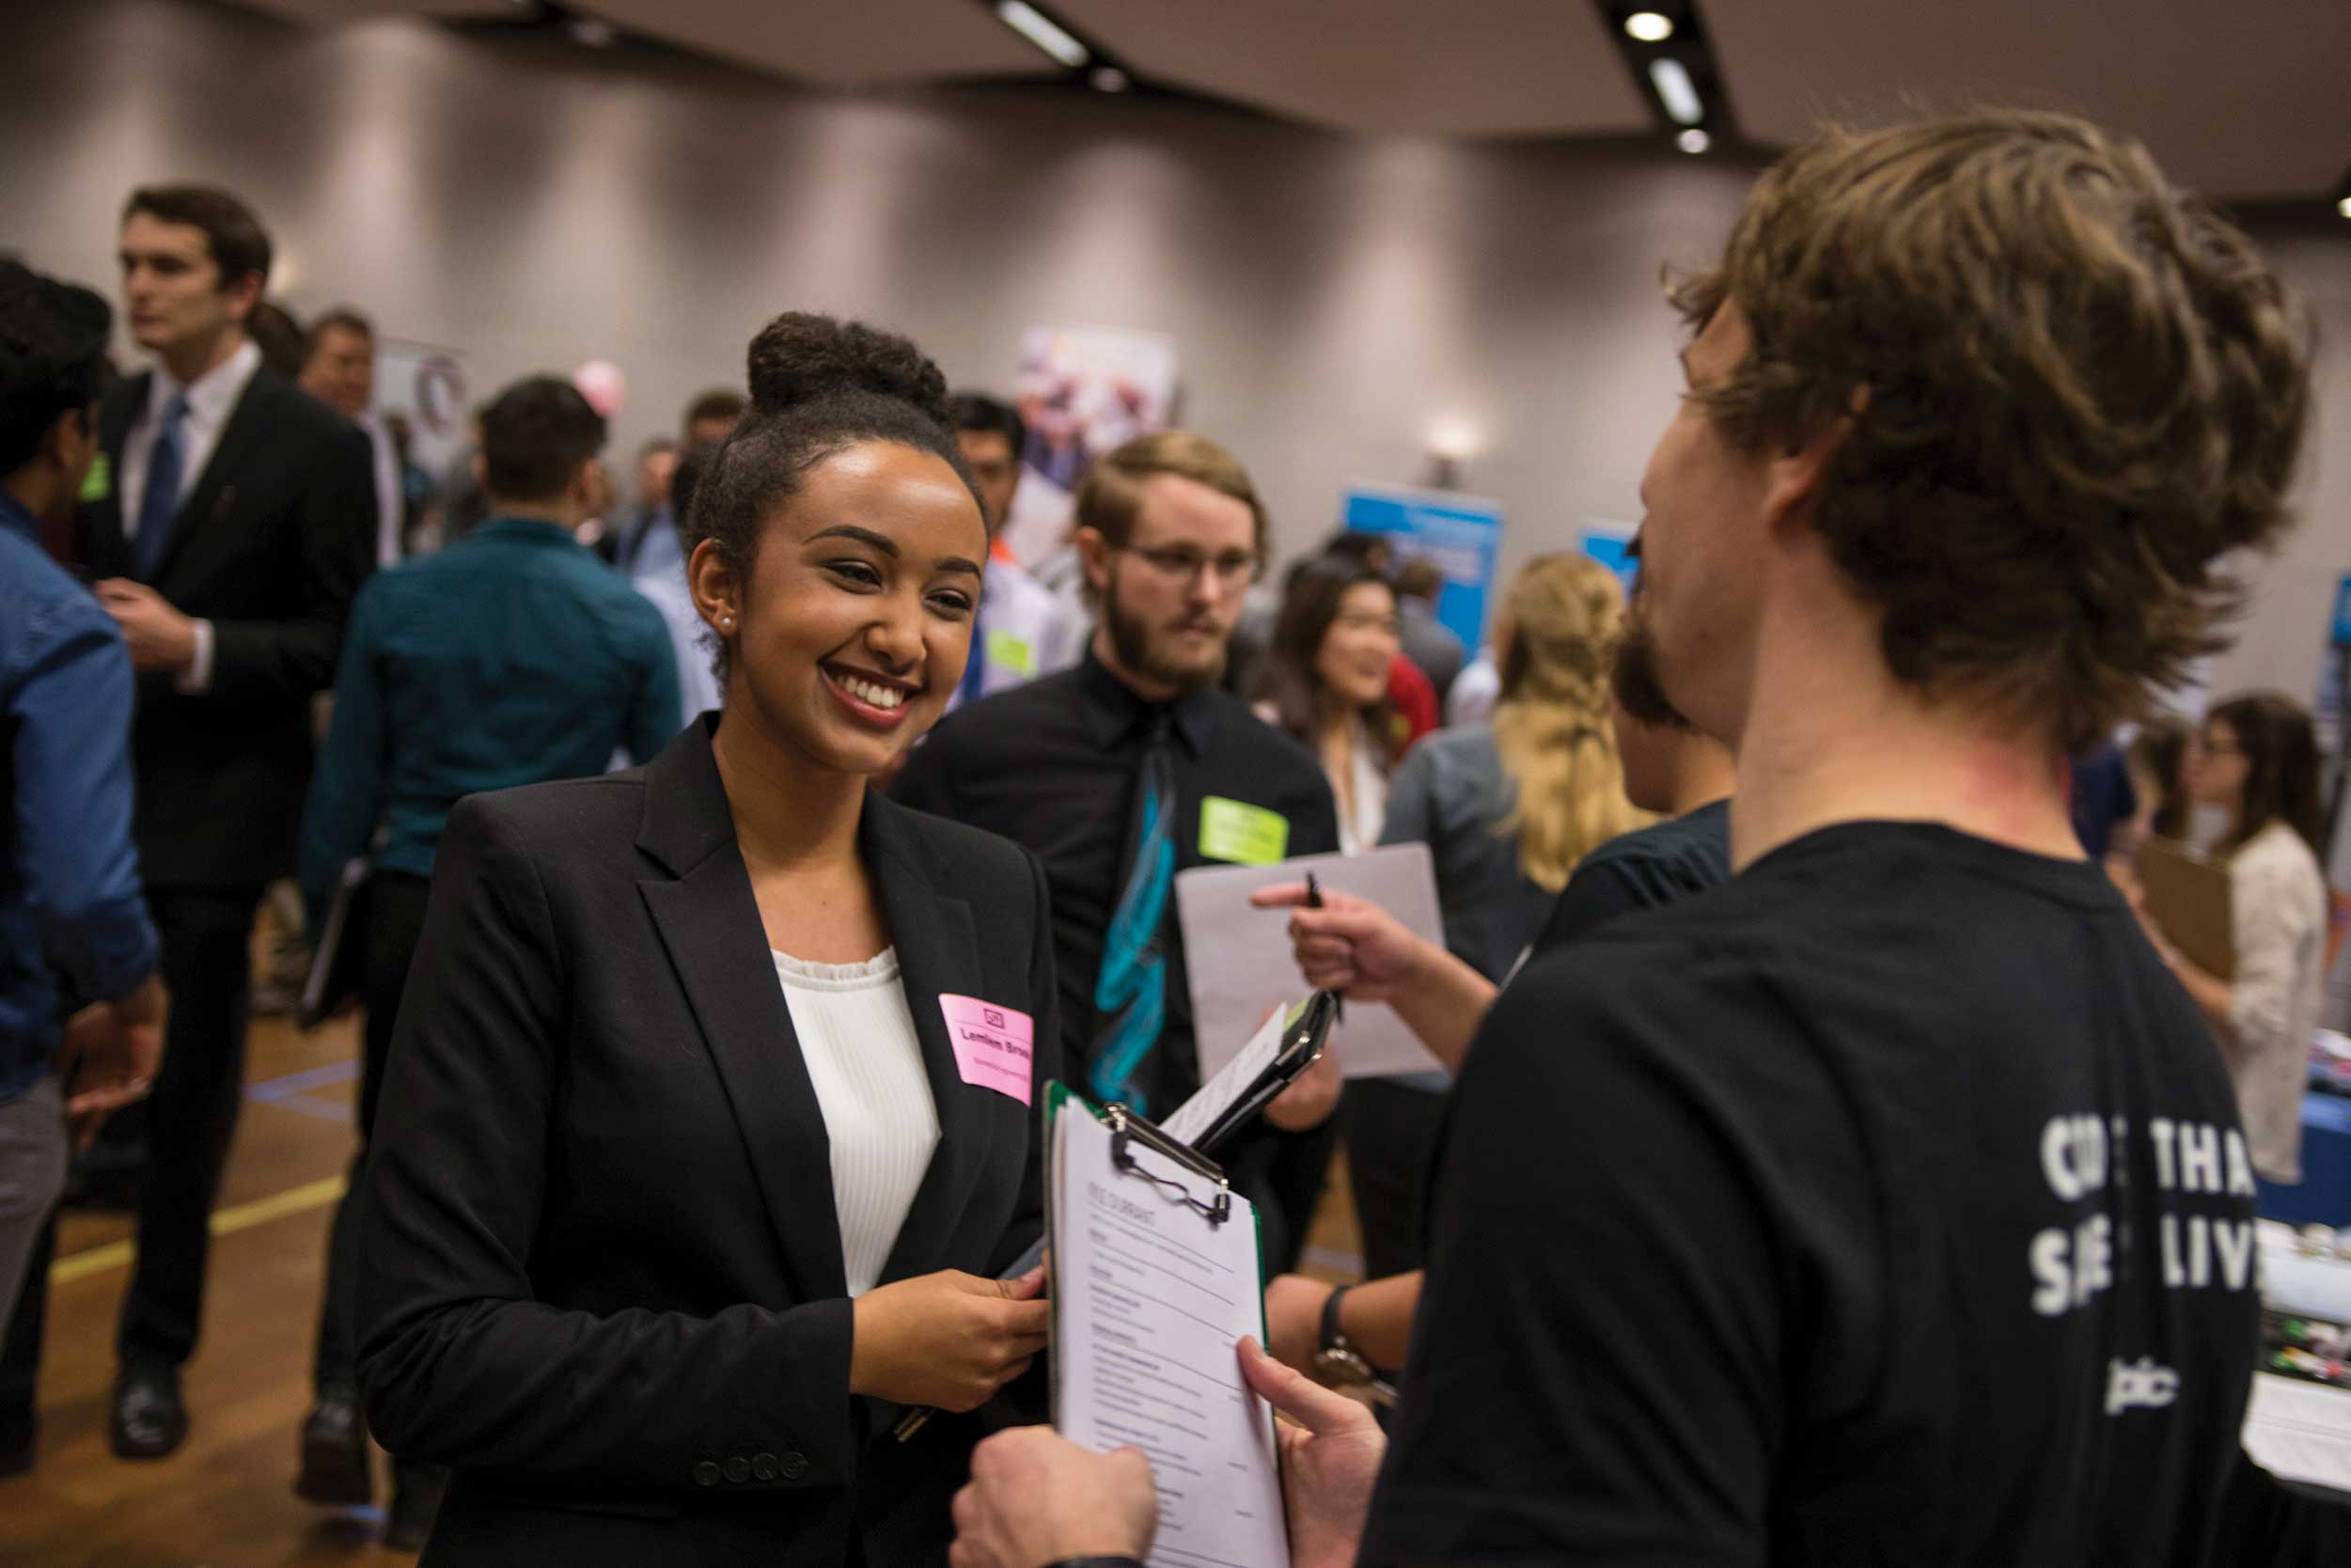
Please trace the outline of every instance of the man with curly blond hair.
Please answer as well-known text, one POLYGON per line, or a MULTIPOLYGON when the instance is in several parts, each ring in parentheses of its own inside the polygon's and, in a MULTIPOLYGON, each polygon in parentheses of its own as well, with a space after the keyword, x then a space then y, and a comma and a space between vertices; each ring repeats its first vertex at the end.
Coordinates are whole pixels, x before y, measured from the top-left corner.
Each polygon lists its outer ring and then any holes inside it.
MULTIPOLYGON (((1685 394, 1646 469, 1642 618, 1670 702, 1737 752, 1730 885, 1535 959, 1497 1001, 1469 1053, 1436 1167, 1427 1278, 1390 1450, 1356 1408, 1245 1349, 1246 1374, 1309 1428, 1283 1435, 1297 1562, 2133 1568, 2314 1560, 2332 1521, 2296 1511, 2238 1449, 2257 1328, 2252 1169, 2223 1068, 2192 1007, 2069 827, 2062 759, 2218 642, 2230 553, 2275 541, 2310 396, 2301 313, 2238 231, 2173 190, 2138 145, 2068 116, 1989 112, 1817 138, 1762 178, 1716 267, 1674 290, 1692 325, 1685 394)), ((1137 1549, 1149 1536, 1139 1456, 1076 1454, 1030 1432, 982 1446, 960 1513, 964 1568, 1137 1549), (1123 1539, 1061 1537, 1022 1495, 1091 1495, 1089 1518, 1124 1521, 1123 1539)))

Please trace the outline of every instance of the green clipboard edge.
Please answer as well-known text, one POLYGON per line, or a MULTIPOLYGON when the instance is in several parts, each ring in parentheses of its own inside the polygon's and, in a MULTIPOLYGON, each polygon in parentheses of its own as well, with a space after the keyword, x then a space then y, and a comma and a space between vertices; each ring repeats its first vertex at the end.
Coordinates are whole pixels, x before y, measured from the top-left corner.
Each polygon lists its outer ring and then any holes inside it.
MULTIPOLYGON (((1054 1160, 1056 1121, 1065 1105, 1074 1103, 1100 1121, 1107 1121, 1106 1112, 1058 1079, 1047 1080, 1041 1113, 1042 1138, 1041 1184, 1046 1249, 1044 1287, 1049 1307, 1047 1349, 1049 1403, 1055 1427, 1058 1431, 1059 1378, 1058 1354, 1059 1293, 1056 1287, 1057 1254, 1051 1246, 1057 1184, 1054 1160)), ((1260 1344, 1266 1344, 1268 1333, 1263 1306, 1265 1279, 1262 1217, 1254 1202, 1249 1202, 1249 1212, 1256 1235, 1259 1264, 1260 1344)), ((1265 1410, 1269 1430, 1278 1455, 1277 1419, 1269 1403, 1265 1410)), ((1292 1011, 1291 1022, 1306 1005, 1303 1001, 1292 1011)))

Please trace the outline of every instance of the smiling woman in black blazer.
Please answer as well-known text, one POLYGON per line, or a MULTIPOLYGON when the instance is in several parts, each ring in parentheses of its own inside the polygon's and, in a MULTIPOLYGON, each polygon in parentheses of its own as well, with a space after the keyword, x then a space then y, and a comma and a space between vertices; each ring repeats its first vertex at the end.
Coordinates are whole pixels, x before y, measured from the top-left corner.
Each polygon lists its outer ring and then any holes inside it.
POLYGON ((468 798, 452 814, 391 1053, 363 1215, 363 1379, 375 1432, 389 1449, 456 1471, 424 1562, 431 1568, 497 1563, 891 1566, 942 1560, 978 1416, 941 1417, 904 1445, 888 1435, 901 1405, 974 1412, 1027 1367, 1044 1341, 1037 1281, 995 1282, 1040 1229, 1034 1091, 1055 1070, 1055 987, 1044 881, 1032 856, 1000 839, 896 807, 867 785, 939 714, 964 667, 988 539, 956 451, 940 372, 905 340, 818 317, 783 316, 751 345, 752 415, 718 455, 692 510, 691 588, 722 650, 725 703, 638 772, 468 798))

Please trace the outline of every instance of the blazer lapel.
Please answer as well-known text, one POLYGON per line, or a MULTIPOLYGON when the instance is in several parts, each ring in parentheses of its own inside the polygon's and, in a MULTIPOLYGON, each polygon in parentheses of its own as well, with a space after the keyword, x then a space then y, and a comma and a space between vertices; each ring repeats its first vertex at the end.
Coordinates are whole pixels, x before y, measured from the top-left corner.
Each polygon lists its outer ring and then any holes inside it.
POLYGON ((276 373, 259 366, 248 380, 202 471, 175 518, 150 580, 161 580, 192 533, 227 513, 234 504, 238 491, 230 477, 245 471, 247 460, 265 433, 267 408, 276 373))
POLYGON ((876 792, 869 792, 861 823, 861 853, 878 886, 883 909, 900 961, 901 981, 919 1043, 940 1128, 940 1141, 894 1244, 882 1277, 885 1283, 941 1268, 995 1136, 995 1090, 964 1084, 949 1038, 941 996, 982 996, 984 979, 970 905, 938 886, 901 808, 876 792))
POLYGON ((727 1092, 773 1227, 802 1300, 843 1297, 847 1289, 823 1117, 796 1041, 710 746, 710 719, 680 735, 649 767, 640 847, 674 873, 639 882, 640 894, 666 949, 727 1092))

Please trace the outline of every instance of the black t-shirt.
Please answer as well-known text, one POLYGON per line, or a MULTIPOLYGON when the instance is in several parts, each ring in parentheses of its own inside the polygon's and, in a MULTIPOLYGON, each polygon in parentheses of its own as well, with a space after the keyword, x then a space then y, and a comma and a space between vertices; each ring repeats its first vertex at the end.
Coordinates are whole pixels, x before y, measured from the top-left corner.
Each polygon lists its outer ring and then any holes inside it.
POLYGON ((1612 839, 1582 857, 1560 893, 1531 949, 1537 955, 1549 952, 1625 913, 1666 905, 1722 885, 1730 876, 1728 836, 1729 800, 1708 803, 1678 817, 1612 839))
MULTIPOLYGON (((1090 1095, 1096 1024, 1095 989, 1107 929, 1129 870, 1130 826, 1138 774, 1152 728, 1164 713, 1169 721, 1172 768, 1179 803, 1174 843, 1178 871, 1246 852, 1275 858, 1338 850, 1337 808, 1319 763, 1306 749, 1222 690, 1197 690, 1164 705, 1145 701, 1113 677, 1090 653, 1073 668, 963 707, 945 717, 909 759, 891 792, 907 805, 1002 835, 1035 852, 1044 868, 1052 909, 1066 1071, 1090 1095)), ((1168 960, 1164 980, 1165 1024, 1155 1045, 1133 1076, 1128 1100, 1147 1115, 1166 1115, 1200 1085, 1189 987, 1180 927, 1171 896, 1160 933, 1168 960)), ((1284 941, 1281 921, 1268 917, 1268 941, 1284 941)))
POLYGON ((2227 1077, 2203 1025, 2101 873, 1925 824, 1853 823, 1809 835, 1701 900, 1621 918, 1532 962, 1499 997, 1468 1057, 1438 1168, 1428 1287, 1415 1325, 1412 1375, 1359 1560, 1365 1564, 1604 1562, 1615 1568, 1800 1564, 1838 1568, 2151 1568, 2210 1562, 2224 1482, 2234 1470, 2256 1332, 2252 1175, 2227 1077))

